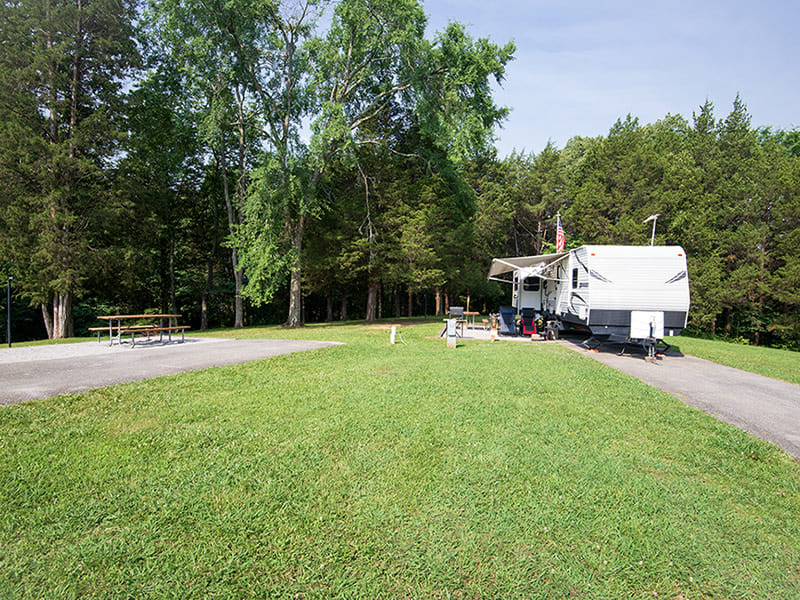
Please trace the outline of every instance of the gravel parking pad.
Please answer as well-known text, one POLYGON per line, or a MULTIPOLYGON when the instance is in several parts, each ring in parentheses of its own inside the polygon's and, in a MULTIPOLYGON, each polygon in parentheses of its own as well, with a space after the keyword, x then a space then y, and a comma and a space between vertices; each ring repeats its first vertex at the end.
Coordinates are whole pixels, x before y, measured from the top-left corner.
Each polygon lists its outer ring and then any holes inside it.
POLYGON ((0 349, 0 405, 11 404, 27 400, 69 393, 80 393, 93 388, 140 380, 187 371, 247 362, 277 355, 326 347, 337 344, 333 342, 258 339, 252 340, 236 340, 216 338, 186 338, 184 342, 139 342, 133 347, 128 343, 110 346, 107 341, 0 349))

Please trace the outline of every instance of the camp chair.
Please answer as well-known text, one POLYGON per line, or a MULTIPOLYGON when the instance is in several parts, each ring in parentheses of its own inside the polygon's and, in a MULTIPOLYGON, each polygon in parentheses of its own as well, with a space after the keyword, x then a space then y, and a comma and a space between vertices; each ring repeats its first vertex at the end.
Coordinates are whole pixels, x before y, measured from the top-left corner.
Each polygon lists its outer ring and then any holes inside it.
POLYGON ((514 316, 514 311, 513 307, 507 306, 502 306, 499 308, 500 330, 500 334, 516 335, 517 333, 514 316))
POLYGON ((522 330, 523 334, 528 335, 532 335, 537 334, 536 321, 535 313, 533 309, 528 308, 524 308, 521 315, 522 325, 522 330))

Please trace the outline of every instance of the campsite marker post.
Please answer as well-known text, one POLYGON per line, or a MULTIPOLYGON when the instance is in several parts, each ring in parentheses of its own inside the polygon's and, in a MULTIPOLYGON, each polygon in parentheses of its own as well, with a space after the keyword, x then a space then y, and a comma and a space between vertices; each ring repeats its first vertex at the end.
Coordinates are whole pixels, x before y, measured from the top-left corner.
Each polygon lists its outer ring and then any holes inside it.
POLYGON ((447 335, 447 348, 457 348, 457 319, 446 319, 447 335))

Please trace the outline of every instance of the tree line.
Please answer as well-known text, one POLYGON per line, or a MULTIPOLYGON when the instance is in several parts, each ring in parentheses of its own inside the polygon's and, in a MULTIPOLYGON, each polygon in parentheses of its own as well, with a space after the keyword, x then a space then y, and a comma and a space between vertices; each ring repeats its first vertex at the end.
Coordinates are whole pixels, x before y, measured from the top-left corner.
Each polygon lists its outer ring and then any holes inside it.
POLYGON ((560 212, 570 248, 585 243, 649 244, 648 215, 659 214, 656 242, 683 245, 689 258, 693 329, 757 342, 798 348, 800 135, 752 127, 745 104, 737 97, 729 116, 718 120, 709 101, 699 107, 691 122, 674 115, 644 126, 631 116, 619 120, 604 137, 571 139, 562 150, 549 145, 539 153, 497 158, 492 135, 509 110, 493 102, 491 85, 502 81, 515 46, 472 37, 458 22, 428 37, 424 9, 416 0, 228 0, 154 0, 148 5, 119 0, 20 1, 0 7, 0 225, 0 270, 13 278, 19 335, 65 337, 84 332, 99 313, 148 311, 182 312, 194 328, 280 322, 296 327, 307 321, 441 314, 451 302, 494 311, 508 292, 485 278, 491 258, 553 251, 556 214, 560 212))
POLYGON ((655 244, 680 244, 687 252, 691 294, 690 329, 755 343, 800 349, 800 131, 777 131, 753 127, 745 103, 737 96, 727 117, 715 118, 713 104, 707 101, 698 107, 690 122, 681 116, 669 115, 655 123, 643 125, 630 115, 617 121, 605 136, 571 139, 562 151, 548 145, 539 155, 515 155, 504 161, 481 164, 474 180, 481 201, 476 218, 480 254, 524 255, 552 251, 555 244, 554 217, 560 210, 569 248, 586 243, 621 244, 649 244, 652 225, 644 220, 657 214, 655 244))

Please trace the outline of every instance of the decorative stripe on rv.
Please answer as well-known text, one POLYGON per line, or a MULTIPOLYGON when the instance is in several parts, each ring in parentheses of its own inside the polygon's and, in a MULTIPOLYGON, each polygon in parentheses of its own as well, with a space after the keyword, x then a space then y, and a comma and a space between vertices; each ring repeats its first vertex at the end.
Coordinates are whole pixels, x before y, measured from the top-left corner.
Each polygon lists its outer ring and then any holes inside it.
POLYGON ((585 299, 578 294, 573 291, 570 297, 569 305, 572 310, 576 311, 579 309, 574 305, 574 301, 576 298, 584 304, 584 307, 588 307, 588 304, 585 299))
POLYGON ((606 283, 613 283, 612 281, 606 278, 600 274, 593 270, 589 270, 589 275, 597 279, 606 283))
POLYGON ((589 271, 588 267, 584 264, 580 257, 578 253, 574 253, 574 257, 577 261, 583 268, 586 272, 590 272, 589 271))
POLYGON ((688 274, 686 270, 683 270, 676 275, 672 278, 665 282, 665 284, 675 283, 676 282, 688 277, 688 274))

